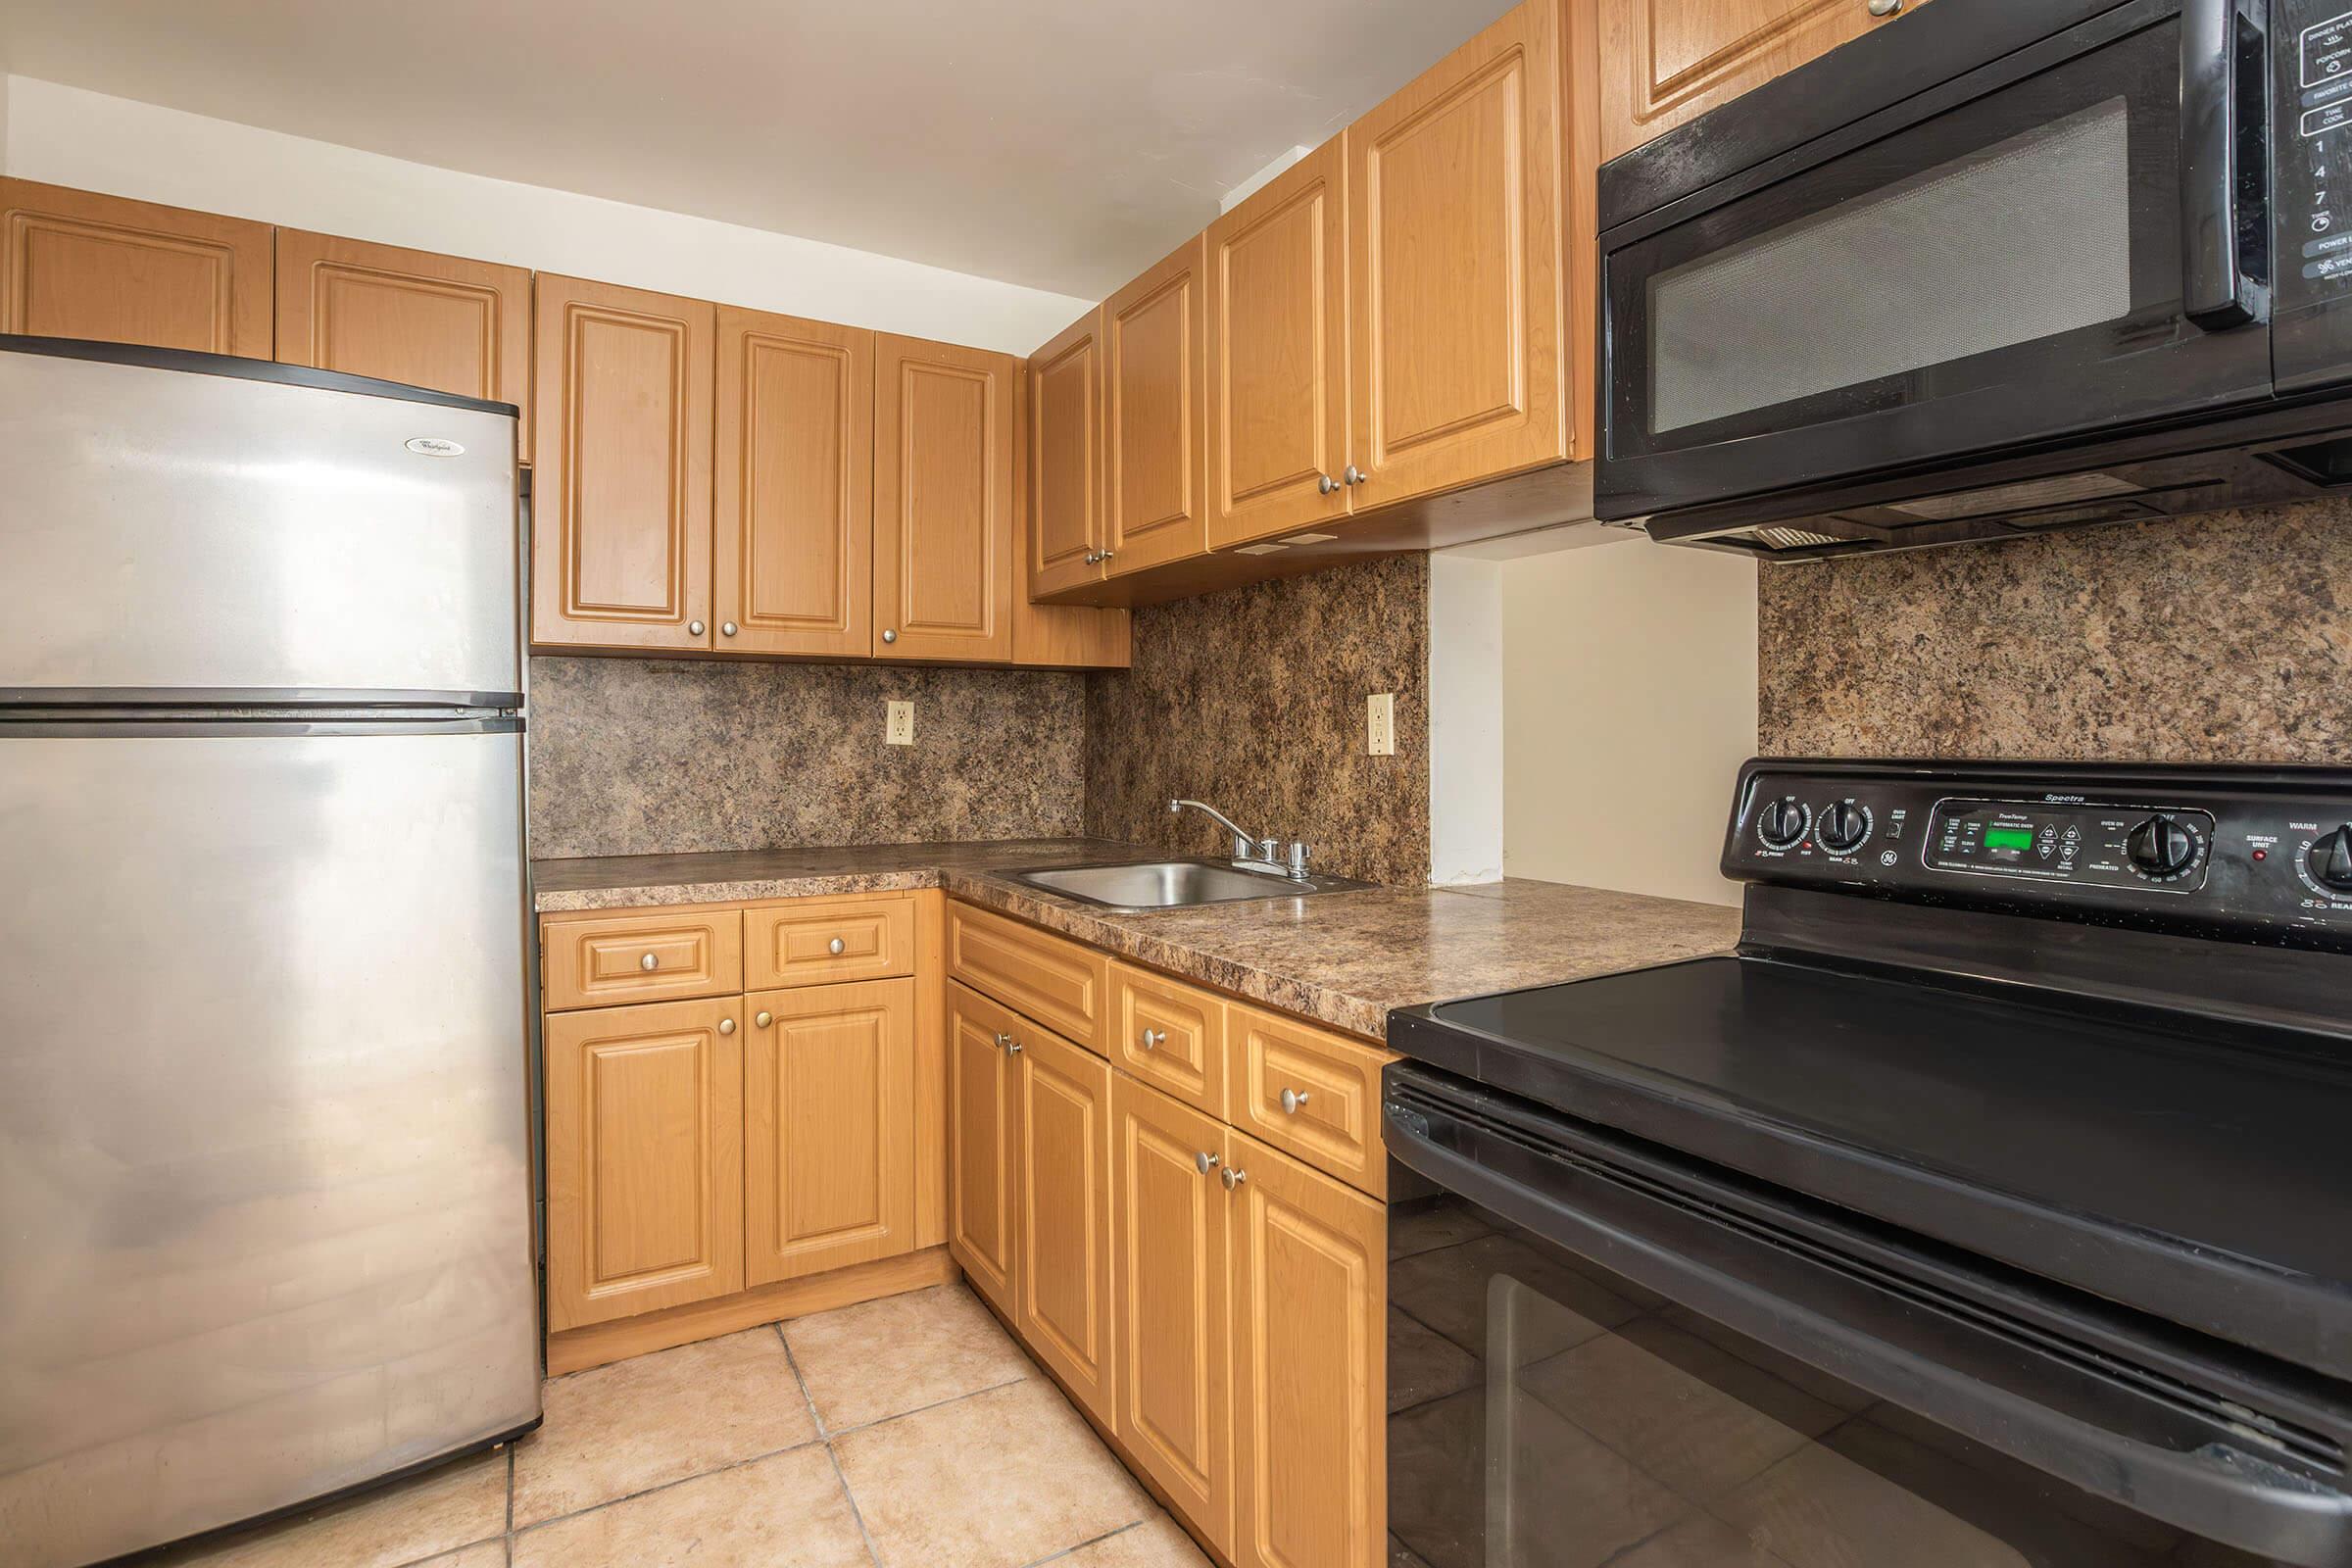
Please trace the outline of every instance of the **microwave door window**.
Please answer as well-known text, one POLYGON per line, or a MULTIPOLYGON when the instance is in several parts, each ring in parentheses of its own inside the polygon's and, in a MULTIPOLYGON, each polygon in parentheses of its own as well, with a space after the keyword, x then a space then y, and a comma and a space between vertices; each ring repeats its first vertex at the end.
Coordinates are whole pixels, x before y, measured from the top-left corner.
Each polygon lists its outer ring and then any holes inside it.
POLYGON ((2118 95, 1955 161, 1661 272, 1648 280, 1652 390, 1649 428, 1659 435, 2124 318, 2132 309, 2129 104, 2118 95))

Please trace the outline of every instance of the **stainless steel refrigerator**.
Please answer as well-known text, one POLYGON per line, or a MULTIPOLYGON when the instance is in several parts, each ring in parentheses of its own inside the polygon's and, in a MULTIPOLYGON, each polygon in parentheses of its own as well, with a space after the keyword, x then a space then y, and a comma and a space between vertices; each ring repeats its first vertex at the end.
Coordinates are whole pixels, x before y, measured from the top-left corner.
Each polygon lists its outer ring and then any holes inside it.
POLYGON ((80 1564, 301 1504, 528 1430, 539 1417, 539 1334, 532 1205, 519 531, 514 409, 386 383, 221 357, 0 336, 0 1544, 12 1565, 80 1564))

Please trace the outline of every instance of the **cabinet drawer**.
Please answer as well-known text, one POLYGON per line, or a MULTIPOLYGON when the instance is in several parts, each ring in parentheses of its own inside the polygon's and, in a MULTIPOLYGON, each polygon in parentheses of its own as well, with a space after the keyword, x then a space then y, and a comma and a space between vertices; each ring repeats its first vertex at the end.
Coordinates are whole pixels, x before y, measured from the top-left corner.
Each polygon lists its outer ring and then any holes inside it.
POLYGON ((1153 972, 1115 962, 1110 965, 1110 1004, 1105 1045, 1108 1057, 1121 1068, 1190 1105, 1221 1119, 1226 1115, 1226 1006, 1221 998, 1153 972))
POLYGON ((1376 1197, 1385 1197, 1386 1164, 1378 1114, 1381 1071, 1392 1054, 1274 1013, 1233 1003, 1228 1007, 1227 1029, 1231 1108, 1228 1119, 1236 1127, 1376 1197))
POLYGON ((949 974, 1082 1046, 1101 1053, 1109 964, 1106 956, 997 914, 958 903, 949 904, 946 940, 949 974))
POLYGON ((551 920, 543 926, 543 987, 547 1011, 730 994, 743 991, 742 915, 738 909, 684 911, 667 909, 551 920))
POLYGON ((909 976, 914 970, 914 906, 909 898, 815 899, 745 910, 745 989, 751 990, 909 976))

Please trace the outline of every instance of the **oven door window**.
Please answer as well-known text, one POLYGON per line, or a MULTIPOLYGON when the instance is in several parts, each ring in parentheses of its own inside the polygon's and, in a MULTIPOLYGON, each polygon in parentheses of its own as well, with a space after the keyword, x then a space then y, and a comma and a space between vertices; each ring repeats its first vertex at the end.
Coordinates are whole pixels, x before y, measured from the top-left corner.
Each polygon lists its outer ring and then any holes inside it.
POLYGON ((1389 1493, 1392 1568, 2273 1568, 2273 1560, 2240 1553, 2085 1494, 1740 1335, 1450 1194, 1396 1204, 1391 1215, 1389 1493))
MULTIPOLYGON (((1802 171, 1612 249, 1606 260, 1610 394, 1606 457, 1619 463, 1684 453, 1665 491, 1753 492, 1884 462, 1932 457, 2159 412, 2213 406, 2268 393, 2268 347, 2261 329, 2208 334, 2181 316, 2180 21, 2153 7, 2140 26, 1802 171)), ((1662 503, 1705 498, 1672 492, 1662 503)))

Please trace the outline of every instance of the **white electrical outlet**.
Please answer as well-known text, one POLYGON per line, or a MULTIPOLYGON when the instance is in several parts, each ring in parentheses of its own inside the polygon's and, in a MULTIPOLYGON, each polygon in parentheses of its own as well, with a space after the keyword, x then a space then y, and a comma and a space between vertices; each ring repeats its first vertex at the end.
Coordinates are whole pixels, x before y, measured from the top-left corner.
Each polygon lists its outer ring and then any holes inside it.
POLYGON ((1379 693, 1367 698, 1366 755, 1375 756, 1393 756, 1396 751, 1394 708, 1394 693, 1379 693))
POLYGON ((886 744, 897 746, 911 746, 914 738, 914 705, 909 701, 888 701, 887 706, 886 744))

